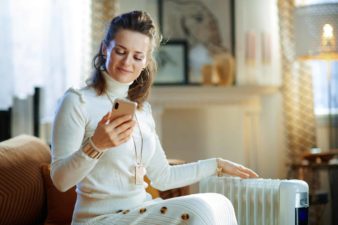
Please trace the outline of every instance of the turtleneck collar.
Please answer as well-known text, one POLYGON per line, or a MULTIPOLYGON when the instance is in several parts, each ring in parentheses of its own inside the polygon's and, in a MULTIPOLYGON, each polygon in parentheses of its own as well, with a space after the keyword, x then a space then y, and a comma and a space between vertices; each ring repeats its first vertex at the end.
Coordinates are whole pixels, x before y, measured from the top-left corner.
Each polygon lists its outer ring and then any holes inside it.
POLYGON ((128 94, 129 86, 134 82, 126 83, 122 83, 112 78, 106 71, 102 71, 102 74, 106 82, 107 88, 107 93, 112 97, 122 97, 124 98, 128 96, 128 94))

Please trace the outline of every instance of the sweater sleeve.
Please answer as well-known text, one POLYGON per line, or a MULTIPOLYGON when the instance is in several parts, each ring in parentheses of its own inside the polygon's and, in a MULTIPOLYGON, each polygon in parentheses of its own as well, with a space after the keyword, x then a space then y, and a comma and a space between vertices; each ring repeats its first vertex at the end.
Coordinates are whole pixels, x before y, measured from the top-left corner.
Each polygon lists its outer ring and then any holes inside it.
MULTIPOLYGON (((151 181, 151 185, 156 188, 162 191, 174 188, 182 187, 188 185, 195 183, 208 176, 214 175, 216 173, 217 165, 216 158, 213 158, 185 164, 171 166, 169 164, 164 151, 162 147, 159 139, 154 130, 154 134, 156 135, 156 148, 154 153, 147 167, 147 175, 151 181)), ((153 129, 155 129, 155 125, 153 121, 153 129)), ((150 116, 152 116, 150 110, 150 116)))
POLYGON ((86 117, 84 109, 84 102, 80 92, 73 90, 75 91, 67 91, 64 96, 58 108, 53 125, 52 136, 52 153, 51 176, 53 182, 57 189, 61 191, 66 191, 81 181, 93 168, 99 160, 88 157, 82 150, 81 145, 82 145, 85 131, 86 121, 86 117))

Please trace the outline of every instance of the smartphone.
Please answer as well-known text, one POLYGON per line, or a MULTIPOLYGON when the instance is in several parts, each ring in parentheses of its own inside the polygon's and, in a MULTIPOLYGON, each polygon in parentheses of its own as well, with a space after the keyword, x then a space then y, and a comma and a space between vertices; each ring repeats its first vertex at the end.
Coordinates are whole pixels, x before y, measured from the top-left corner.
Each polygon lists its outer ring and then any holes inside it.
POLYGON ((118 117, 125 115, 132 115, 132 118, 134 115, 137 107, 137 103, 129 100, 125 99, 116 98, 113 104, 111 119, 112 120, 113 120, 118 117))

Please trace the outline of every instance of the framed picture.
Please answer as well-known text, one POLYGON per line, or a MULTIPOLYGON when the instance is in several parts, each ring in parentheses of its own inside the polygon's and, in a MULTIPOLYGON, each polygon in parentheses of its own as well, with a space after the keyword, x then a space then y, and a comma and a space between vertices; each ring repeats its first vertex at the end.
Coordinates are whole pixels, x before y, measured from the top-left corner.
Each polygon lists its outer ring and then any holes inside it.
POLYGON ((184 40, 172 40, 161 45, 156 53, 156 59, 158 66, 158 70, 154 82, 155 85, 178 85, 187 84, 188 77, 187 54, 187 42, 184 40))
POLYGON ((202 82, 202 75, 201 70, 204 65, 211 65, 214 55, 223 52, 229 52, 234 55, 235 40, 234 23, 234 8, 235 10, 234 0, 159 0, 159 22, 161 32, 165 40, 178 39, 182 39, 187 41, 189 50, 188 55, 188 64, 189 72, 188 77, 189 83, 198 84, 202 82))

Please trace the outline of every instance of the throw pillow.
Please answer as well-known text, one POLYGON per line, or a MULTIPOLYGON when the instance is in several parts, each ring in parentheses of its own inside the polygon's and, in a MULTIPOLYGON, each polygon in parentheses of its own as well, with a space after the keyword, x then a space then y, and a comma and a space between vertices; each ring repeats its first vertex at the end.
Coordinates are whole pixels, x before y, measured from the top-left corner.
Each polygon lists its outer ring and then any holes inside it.
POLYGON ((42 174, 44 182, 44 187, 46 191, 47 195, 47 217, 44 225, 50 225, 54 224, 63 225, 67 225, 71 224, 72 216, 76 199, 75 186, 69 190, 65 192, 61 192, 57 190, 52 181, 50 175, 50 164, 45 163, 41 165, 42 174))
MULTIPOLYGON (((19 135, 0 143, 0 224, 12 225, 19 224, 40 224, 45 217, 44 211, 45 205, 45 195, 40 165, 42 163, 50 163, 50 151, 48 145, 38 138, 27 135, 19 135)), ((0 128, 2 123, 0 119, 0 128)))

